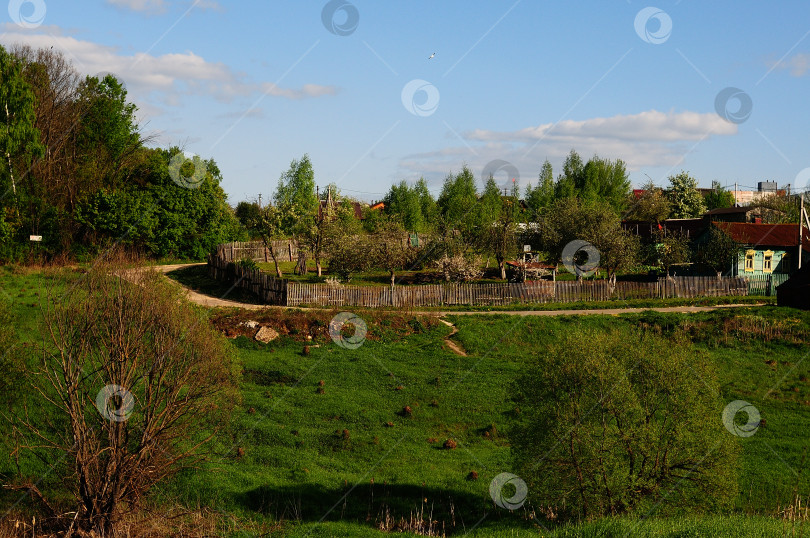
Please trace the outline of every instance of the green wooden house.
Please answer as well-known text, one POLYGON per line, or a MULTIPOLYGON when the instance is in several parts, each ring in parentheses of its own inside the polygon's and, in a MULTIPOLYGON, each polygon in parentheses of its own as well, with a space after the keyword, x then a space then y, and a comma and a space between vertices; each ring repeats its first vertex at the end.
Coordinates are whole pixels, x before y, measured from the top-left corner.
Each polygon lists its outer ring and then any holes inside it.
MULTIPOLYGON (((740 249, 731 269, 731 275, 748 276, 778 274, 791 274, 798 268, 799 238, 799 224, 770 224, 731 222, 713 222, 712 225, 724 232, 740 245, 740 249)), ((810 232, 802 227, 802 266, 810 265, 810 232)))

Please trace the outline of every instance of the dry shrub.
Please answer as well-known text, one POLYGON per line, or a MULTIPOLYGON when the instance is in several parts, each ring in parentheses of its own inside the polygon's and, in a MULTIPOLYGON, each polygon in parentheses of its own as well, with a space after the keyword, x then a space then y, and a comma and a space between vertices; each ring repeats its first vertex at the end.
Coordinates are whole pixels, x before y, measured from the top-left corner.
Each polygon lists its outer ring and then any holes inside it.
MULTIPOLYGON (((22 439, 21 445, 43 459, 64 462, 58 469, 75 501, 70 517, 60 517, 53 508, 54 528, 105 536, 113 534, 128 513, 134 512, 151 487, 183 467, 197 463, 205 457, 202 448, 226 422, 231 408, 237 401, 233 354, 199 311, 182 298, 178 290, 154 271, 132 271, 122 264, 100 263, 61 296, 50 291, 43 315, 41 362, 29 374, 35 392, 39 395, 42 409, 35 416, 23 409, 15 426, 22 439)), ((51 507, 43 497, 43 507, 51 507)))
POLYGON ((482 278, 483 272, 481 269, 481 260, 476 257, 467 257, 460 255, 449 256, 445 253, 440 259, 434 262, 446 281, 455 281, 468 282, 482 278))

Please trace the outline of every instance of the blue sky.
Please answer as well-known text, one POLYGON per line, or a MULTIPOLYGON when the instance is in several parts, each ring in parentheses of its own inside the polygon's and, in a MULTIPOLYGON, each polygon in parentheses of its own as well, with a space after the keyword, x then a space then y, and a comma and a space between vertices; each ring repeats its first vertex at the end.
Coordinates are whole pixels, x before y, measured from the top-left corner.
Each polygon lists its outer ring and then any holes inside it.
MULTIPOLYGON (((467 164, 479 179, 489 162, 500 159, 516 168, 521 186, 534 182, 546 157, 558 173, 565 156, 573 147, 586 159, 593 155, 626 161, 635 187, 650 178, 664 186, 667 176, 686 169, 707 188, 713 179, 732 187, 755 188, 758 181, 771 180, 801 189, 810 188, 810 108, 807 103, 810 74, 810 3, 805 0, 770 3, 758 1, 592 1, 420 2, 220 0, 10 0, 0 44, 24 43, 62 50, 82 73, 112 72, 125 82, 138 108, 144 134, 154 135, 157 146, 177 145, 218 162, 232 203, 262 194, 266 200, 291 160, 309 153, 319 186, 335 181, 344 194, 367 200, 381 198, 393 182, 425 177, 436 194, 445 176, 467 164)), ((494 175, 503 184, 510 179, 502 169, 494 175)))

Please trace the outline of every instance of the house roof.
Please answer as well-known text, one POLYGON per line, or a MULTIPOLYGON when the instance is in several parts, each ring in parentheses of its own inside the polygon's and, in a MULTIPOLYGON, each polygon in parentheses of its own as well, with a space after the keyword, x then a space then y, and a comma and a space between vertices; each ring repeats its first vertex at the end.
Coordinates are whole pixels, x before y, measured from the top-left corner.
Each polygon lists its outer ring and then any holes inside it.
MULTIPOLYGON (((713 225, 720 229, 737 242, 746 245, 776 247, 794 247, 798 245, 798 224, 767 224, 724 222, 714 222, 713 225)), ((802 227, 803 238, 802 243, 802 250, 810 251, 810 232, 802 227)))
MULTIPOLYGON (((362 220, 363 205, 359 202, 351 201, 340 201, 339 203, 343 204, 350 203, 352 206, 354 217, 358 219, 358 220, 362 220)), ((318 211, 318 217, 320 218, 327 206, 328 202, 327 200, 320 200, 318 211)))
POLYGON ((709 215, 738 214, 746 214, 749 212, 759 212, 761 208, 748 206, 746 207, 740 207, 720 208, 711 210, 706 212, 705 215, 709 215))
MULTIPOLYGON (((700 235, 708 225, 708 220, 701 218, 695 219, 668 219, 660 222, 661 228, 671 232, 678 232, 688 236, 689 239, 693 239, 700 235)), ((620 223, 625 230, 635 233, 644 240, 650 240, 654 231, 658 230, 658 226, 653 222, 627 220, 620 223)))

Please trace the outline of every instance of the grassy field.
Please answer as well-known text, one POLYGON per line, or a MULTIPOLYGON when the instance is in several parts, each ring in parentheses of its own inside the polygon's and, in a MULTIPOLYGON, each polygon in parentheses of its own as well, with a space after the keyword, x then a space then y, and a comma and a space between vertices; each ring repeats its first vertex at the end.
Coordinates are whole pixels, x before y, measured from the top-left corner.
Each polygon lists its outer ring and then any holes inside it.
MULTIPOLYGON (((243 335, 232 340, 242 364, 241 400, 230 431, 215 438, 210 462, 197 469, 185 471, 153 493, 151 501, 159 506, 181 505, 205 508, 234 523, 225 535, 252 536, 256 525, 266 525, 282 536, 381 536, 380 528, 393 532, 430 524, 438 533, 478 536, 614 536, 790 536, 790 523, 772 516, 792 503, 795 488, 805 500, 810 492, 804 459, 810 422, 810 361, 805 361, 810 333, 810 314, 768 306, 685 315, 647 313, 621 316, 557 317, 449 316, 459 332, 451 337, 468 355, 453 354, 444 341, 452 329, 431 318, 410 318, 390 312, 356 312, 369 326, 368 338, 358 350, 339 348, 326 334, 331 312, 268 311, 260 312, 214 311, 211 320, 221 330, 243 335), (746 399, 758 408, 766 422, 753 437, 741 438, 740 493, 734 514, 694 515, 638 520, 625 517, 571 525, 537 527, 529 504, 513 513, 494 507, 487 490, 494 475, 512 470, 507 434, 517 411, 510 400, 512 382, 534 353, 564 331, 640 325, 667 336, 681 330, 714 362, 721 376, 723 400, 746 399), (255 343, 237 323, 251 318, 276 328, 282 337, 267 345, 255 343), (456 442, 455 450, 442 447, 449 438, 456 442)), ((62 272, 58 277, 0 267, 4 300, 11 301, 20 340, 37 339, 41 300, 49 288, 57 291, 81 276, 78 272, 62 272)), ((24 475, 43 479, 41 489, 58 493, 61 481, 47 462, 24 456, 19 462, 24 475)), ((0 479, 5 483, 17 474, 9 437, 4 435, 0 466, 0 479)), ((0 509, 19 501, 19 494, 0 493, 0 509)), ((29 509, 28 500, 14 508, 29 509)))

